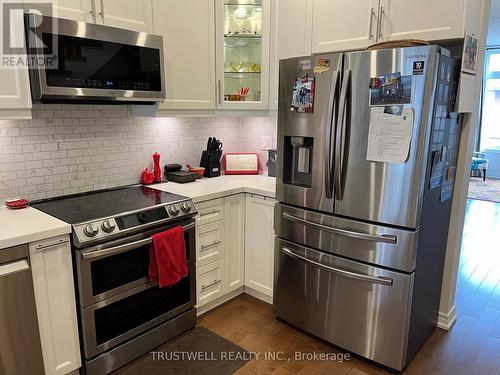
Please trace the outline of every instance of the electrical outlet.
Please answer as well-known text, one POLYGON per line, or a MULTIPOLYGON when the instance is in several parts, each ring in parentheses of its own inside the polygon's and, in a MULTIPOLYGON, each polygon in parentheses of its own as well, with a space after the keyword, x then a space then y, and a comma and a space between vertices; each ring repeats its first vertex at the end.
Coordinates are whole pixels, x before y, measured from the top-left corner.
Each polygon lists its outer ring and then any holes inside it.
POLYGON ((272 148, 272 137, 270 136, 261 136, 261 149, 266 150, 272 148))

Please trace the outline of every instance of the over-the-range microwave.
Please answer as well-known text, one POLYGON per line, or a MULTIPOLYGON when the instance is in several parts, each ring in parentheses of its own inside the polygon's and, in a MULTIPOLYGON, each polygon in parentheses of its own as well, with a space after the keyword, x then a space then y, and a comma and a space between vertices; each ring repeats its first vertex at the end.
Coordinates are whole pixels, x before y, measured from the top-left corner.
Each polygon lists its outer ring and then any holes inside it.
POLYGON ((30 79, 33 102, 72 102, 151 103, 165 100, 165 88, 163 54, 163 40, 162 36, 112 27, 45 16, 31 13, 25 15, 27 50, 30 63, 30 79))

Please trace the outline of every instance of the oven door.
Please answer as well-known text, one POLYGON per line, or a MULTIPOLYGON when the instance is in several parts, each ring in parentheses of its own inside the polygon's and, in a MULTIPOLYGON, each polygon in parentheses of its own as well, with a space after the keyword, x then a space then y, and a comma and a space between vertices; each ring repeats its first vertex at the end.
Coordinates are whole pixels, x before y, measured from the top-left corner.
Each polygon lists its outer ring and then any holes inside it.
POLYGON ((80 299, 80 310, 85 357, 89 359, 194 307, 196 300, 195 253, 195 226, 194 219, 177 224, 160 227, 150 231, 90 248, 76 254, 76 259, 80 299), (151 235, 171 228, 178 225, 183 225, 185 235, 188 275, 172 287, 159 288, 158 283, 149 281, 149 247, 151 235))
POLYGON ((195 224, 193 219, 178 224, 160 227, 135 235, 109 242, 76 252, 76 263, 80 306, 85 307, 140 286, 152 286, 157 284, 149 281, 149 247, 152 241, 151 235, 164 231, 179 225, 183 225, 186 248, 186 257, 188 264, 195 263, 195 224))
POLYGON ((33 64, 30 74, 32 94, 34 101, 64 100, 69 101, 95 101, 156 102, 165 100, 165 90, 163 60, 163 40, 161 36, 131 31, 108 26, 74 21, 33 14, 28 14, 26 18, 28 53, 36 58, 37 64, 33 64))

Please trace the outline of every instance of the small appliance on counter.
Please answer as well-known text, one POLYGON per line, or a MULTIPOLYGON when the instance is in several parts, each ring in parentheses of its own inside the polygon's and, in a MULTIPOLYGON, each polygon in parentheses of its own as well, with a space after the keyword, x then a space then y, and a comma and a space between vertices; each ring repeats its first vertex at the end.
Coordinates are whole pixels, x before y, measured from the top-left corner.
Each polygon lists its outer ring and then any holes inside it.
POLYGON ((146 185, 151 184, 154 182, 154 176, 152 171, 151 171, 147 168, 146 168, 142 171, 140 179, 141 183, 146 185))
POLYGON ((276 168, 277 154, 277 150, 275 149, 269 149, 268 152, 268 159, 266 165, 268 168, 268 176, 272 177, 276 177, 276 168))
POLYGON ((207 149, 203 151, 201 156, 200 167, 205 168, 204 177, 219 177, 221 174, 221 170, 220 161, 222 154, 222 148, 223 144, 218 140, 214 137, 209 137, 207 144, 207 149))
POLYGON ((227 175, 257 174, 259 173, 259 161, 257 153, 227 153, 224 155, 225 173, 227 175))
POLYGON ((198 177, 197 173, 188 171, 182 170, 182 166, 179 164, 167 164, 164 168, 166 180, 179 183, 185 183, 194 182, 198 177))

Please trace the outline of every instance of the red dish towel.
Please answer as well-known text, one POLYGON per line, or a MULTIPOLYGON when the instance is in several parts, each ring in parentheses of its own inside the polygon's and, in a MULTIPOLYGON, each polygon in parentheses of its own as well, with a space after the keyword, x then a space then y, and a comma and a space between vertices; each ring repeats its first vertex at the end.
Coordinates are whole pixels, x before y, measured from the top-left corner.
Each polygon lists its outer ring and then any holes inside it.
POLYGON ((149 275, 151 280, 158 280, 160 288, 166 286, 172 287, 182 278, 188 275, 185 247, 184 234, 184 229, 180 226, 152 235, 152 243, 150 246, 150 254, 149 275))

